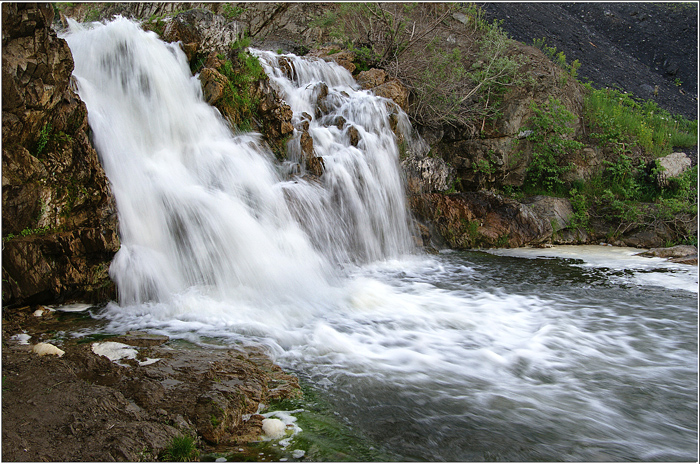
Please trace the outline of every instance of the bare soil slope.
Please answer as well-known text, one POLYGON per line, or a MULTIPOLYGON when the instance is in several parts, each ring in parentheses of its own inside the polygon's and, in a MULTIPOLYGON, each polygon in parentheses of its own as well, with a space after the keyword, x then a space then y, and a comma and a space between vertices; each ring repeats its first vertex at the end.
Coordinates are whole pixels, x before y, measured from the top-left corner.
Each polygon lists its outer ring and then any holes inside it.
POLYGON ((653 99, 661 107, 674 114, 680 114, 689 119, 697 119, 697 51, 698 34, 697 25, 698 3, 615 3, 599 2, 577 3, 549 3, 541 2, 521 3, 499 2, 481 4, 488 20, 502 20, 502 27, 513 39, 529 44, 535 39, 545 39, 547 45, 565 53, 568 62, 578 59, 582 65, 579 71, 580 78, 590 80, 595 87, 617 87, 645 99, 653 99))

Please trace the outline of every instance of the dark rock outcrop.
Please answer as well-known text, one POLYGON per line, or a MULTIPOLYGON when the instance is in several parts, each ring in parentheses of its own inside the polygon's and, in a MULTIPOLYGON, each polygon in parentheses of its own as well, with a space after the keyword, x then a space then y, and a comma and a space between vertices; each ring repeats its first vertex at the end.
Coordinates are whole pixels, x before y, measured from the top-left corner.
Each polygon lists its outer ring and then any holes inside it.
POLYGON ((3 267, 3 305, 64 301, 77 298, 95 301, 113 298, 114 287, 107 274, 108 265, 119 246, 115 203, 106 177, 88 137, 87 111, 85 105, 70 87, 73 60, 66 42, 58 38, 51 27, 55 11, 50 4, 5 3, 2 7, 2 119, 3 267))
POLYGON ((529 204, 516 201, 488 191, 479 191, 446 195, 434 193, 415 196, 410 199, 412 209, 416 212, 420 219, 429 222, 434 228, 432 236, 442 237, 448 247, 457 249, 487 247, 517 247, 527 245, 538 245, 552 242, 554 234, 567 226, 572 214, 571 206, 568 200, 550 197, 538 197, 531 199, 529 204))

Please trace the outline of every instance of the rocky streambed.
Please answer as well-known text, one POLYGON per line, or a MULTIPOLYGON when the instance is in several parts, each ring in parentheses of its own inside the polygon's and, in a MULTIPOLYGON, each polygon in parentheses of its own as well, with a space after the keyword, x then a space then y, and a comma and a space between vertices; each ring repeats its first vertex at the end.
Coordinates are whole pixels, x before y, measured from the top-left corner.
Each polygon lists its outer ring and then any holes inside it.
POLYGON ((86 313, 64 313, 38 307, 3 311, 2 388, 2 461, 151 461, 163 459, 165 451, 177 436, 197 437, 194 442, 201 453, 235 451, 242 452, 246 443, 263 440, 263 416, 257 413, 263 404, 296 397, 301 394, 296 377, 283 372, 262 349, 251 347, 236 349, 203 349, 181 342, 167 344, 167 337, 134 332, 119 336, 98 336, 72 337, 67 334, 94 327, 97 322, 86 313), (32 348, 41 342, 50 342, 63 351, 62 355, 38 355, 32 348))

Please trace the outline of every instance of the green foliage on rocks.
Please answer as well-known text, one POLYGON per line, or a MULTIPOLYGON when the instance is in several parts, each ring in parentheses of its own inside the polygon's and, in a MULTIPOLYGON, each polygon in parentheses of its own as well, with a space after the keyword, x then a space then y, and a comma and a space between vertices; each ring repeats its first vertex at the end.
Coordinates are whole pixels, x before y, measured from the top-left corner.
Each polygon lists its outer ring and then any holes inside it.
POLYGON ((574 228, 585 226, 588 218, 596 218, 616 224, 615 229, 610 231, 608 239, 612 241, 631 229, 666 227, 674 237, 669 244, 697 244, 697 237, 690 232, 697 217, 697 165, 662 187, 657 182, 658 169, 652 169, 640 159, 634 160, 623 152, 616 162, 607 162, 607 169, 585 182, 575 182, 570 194, 574 213, 570 226, 574 228))
POLYGON ((30 236, 35 235, 39 236, 47 234, 53 230, 50 226, 43 226, 45 227, 33 228, 25 228, 17 235, 10 233, 1 239, 4 242, 11 240, 18 237, 26 237, 30 236))
POLYGON ((46 123, 43 127, 40 132, 36 144, 35 151, 35 155, 38 159, 43 152, 49 140, 52 131, 52 127, 50 123, 46 123))
POLYGON ((654 101, 637 99, 633 95, 613 89, 594 89, 590 84, 586 84, 586 96, 584 114, 594 132, 590 136, 602 144, 614 145, 633 144, 641 148, 647 153, 655 157, 669 155, 675 147, 691 147, 697 145, 697 120, 690 121, 681 116, 674 116, 659 107, 654 101))
MULTIPOLYGON (((222 99, 223 105, 227 108, 226 115, 239 130, 252 130, 252 120, 256 117, 259 104, 259 99, 252 90, 255 83, 266 76, 258 58, 243 50, 244 44, 237 41, 231 46, 230 59, 226 60, 219 70, 223 76, 227 78, 222 99)), ((219 55, 222 59, 226 57, 219 55)))
POLYGON ((562 160, 565 154, 582 148, 583 144, 568 137, 574 131, 570 124, 575 120, 575 116, 565 108, 561 102, 550 96, 549 100, 540 106, 533 104, 531 108, 534 114, 530 120, 527 129, 533 132, 527 139, 533 143, 532 161, 527 169, 525 184, 526 189, 537 190, 542 190, 546 193, 562 193, 564 185, 563 175, 574 167, 570 163, 564 164, 562 160))
POLYGON ((521 60, 509 54, 511 42, 498 24, 484 21, 481 9, 471 4, 456 3, 343 3, 315 21, 314 25, 327 31, 332 38, 356 53, 359 71, 374 67, 382 67, 392 77, 400 79, 409 89, 412 95, 409 116, 417 123, 428 126, 446 125, 480 127, 485 119, 497 116, 500 97, 508 87, 516 83, 521 60))

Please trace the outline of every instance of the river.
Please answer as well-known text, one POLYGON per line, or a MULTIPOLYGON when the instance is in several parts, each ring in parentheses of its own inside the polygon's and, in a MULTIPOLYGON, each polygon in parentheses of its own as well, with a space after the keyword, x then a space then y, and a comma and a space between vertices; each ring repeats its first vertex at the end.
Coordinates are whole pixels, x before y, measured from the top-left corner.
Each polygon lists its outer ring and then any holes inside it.
MULTIPOLYGON (((277 90, 291 106, 297 126, 304 112, 312 116, 309 127, 317 155, 324 158, 325 172, 317 182, 292 173, 304 171, 303 161, 293 156, 279 164, 256 135, 233 132, 221 115, 203 101, 201 87, 177 45, 167 44, 121 17, 109 24, 85 26, 73 23, 65 37, 75 58, 74 76, 86 105, 96 147, 113 188, 118 207, 122 246, 109 270, 120 296, 101 313, 111 331, 146 329, 209 347, 262 343, 281 366, 295 373, 329 403, 345 424, 395 460, 697 461, 697 268, 632 255, 638 250, 595 247, 452 252, 428 255, 412 247, 411 228, 398 161, 399 149, 386 101, 359 89, 348 72, 336 65, 287 55, 296 70, 291 79, 279 71, 278 54, 255 50, 277 90), (314 112, 320 81, 328 85, 325 115, 314 112), (358 132, 359 142, 351 142, 350 126, 358 132), (342 128, 333 123, 340 115, 346 121, 342 128)), ((410 143, 416 143, 404 113, 398 113, 398 128, 410 143)), ((289 145, 299 144, 297 130, 289 145)))

